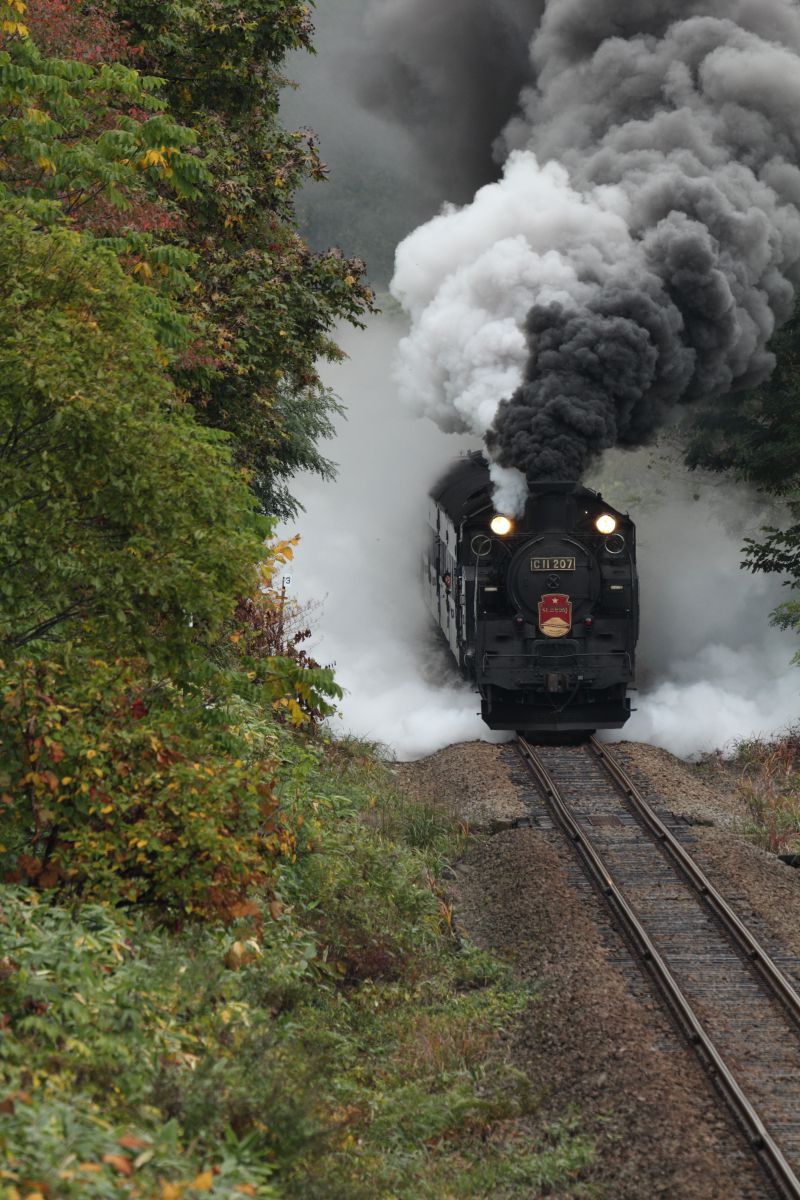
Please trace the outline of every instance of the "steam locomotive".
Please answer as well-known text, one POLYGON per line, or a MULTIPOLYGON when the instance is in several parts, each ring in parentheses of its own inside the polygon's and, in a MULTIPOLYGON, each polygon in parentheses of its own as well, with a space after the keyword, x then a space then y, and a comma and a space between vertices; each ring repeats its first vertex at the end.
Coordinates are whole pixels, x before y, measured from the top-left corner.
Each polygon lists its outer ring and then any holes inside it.
POLYGON ((459 459, 430 493, 428 542, 423 561, 423 582, 427 603, 462 673, 480 694, 483 720, 493 729, 552 734, 622 727, 631 713, 628 687, 633 684, 639 608, 634 525, 629 517, 605 503, 600 495, 576 483, 546 482, 532 484, 524 516, 515 521, 495 511, 487 461, 478 453, 459 459))

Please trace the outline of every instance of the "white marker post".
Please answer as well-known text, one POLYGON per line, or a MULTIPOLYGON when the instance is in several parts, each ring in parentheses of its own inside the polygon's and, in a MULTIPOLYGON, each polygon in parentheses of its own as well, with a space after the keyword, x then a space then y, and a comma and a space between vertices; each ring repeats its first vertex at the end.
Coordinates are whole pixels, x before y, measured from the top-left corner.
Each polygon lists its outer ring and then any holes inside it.
POLYGON ((294 577, 290 574, 286 574, 281 577, 281 594, 280 605, 279 628, 279 648, 282 648, 284 628, 284 615, 286 594, 287 588, 291 587, 294 577))

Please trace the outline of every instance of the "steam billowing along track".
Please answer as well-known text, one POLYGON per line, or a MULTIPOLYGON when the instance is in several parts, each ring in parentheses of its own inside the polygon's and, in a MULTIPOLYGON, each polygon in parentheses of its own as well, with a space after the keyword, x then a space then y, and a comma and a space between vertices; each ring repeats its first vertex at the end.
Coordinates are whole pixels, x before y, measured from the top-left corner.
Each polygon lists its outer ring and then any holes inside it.
POLYGON ((783 1197, 800 1198, 800 996, 643 797, 609 750, 594 739, 585 747, 534 747, 520 736, 517 747, 564 831, 579 851, 590 874, 612 908, 628 940, 654 980, 685 1037, 689 1040, 783 1197))

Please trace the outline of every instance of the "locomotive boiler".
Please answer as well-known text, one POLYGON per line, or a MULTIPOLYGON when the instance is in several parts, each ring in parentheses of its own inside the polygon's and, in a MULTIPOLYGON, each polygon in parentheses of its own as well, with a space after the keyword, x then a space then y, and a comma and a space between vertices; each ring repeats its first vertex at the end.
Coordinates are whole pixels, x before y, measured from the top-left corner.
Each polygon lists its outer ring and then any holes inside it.
POLYGON ((430 493, 429 534, 423 565, 423 582, 428 606, 461 671, 480 694, 483 719, 492 729, 555 733, 622 727, 631 713, 629 689, 634 680, 638 617, 635 528, 630 518, 605 502, 600 495, 577 483, 543 482, 532 484, 524 515, 512 519, 495 510, 487 461, 478 453, 459 459, 430 493))

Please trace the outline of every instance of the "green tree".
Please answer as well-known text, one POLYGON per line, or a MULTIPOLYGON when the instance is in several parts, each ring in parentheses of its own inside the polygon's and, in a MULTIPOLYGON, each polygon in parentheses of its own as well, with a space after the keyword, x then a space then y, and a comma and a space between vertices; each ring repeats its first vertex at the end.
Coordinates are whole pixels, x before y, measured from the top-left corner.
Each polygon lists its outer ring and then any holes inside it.
MULTIPOLYGON (((173 236, 182 216, 175 200, 196 198, 210 177, 195 148, 197 139, 193 129, 178 124, 165 110, 165 102, 158 94, 159 81, 121 63, 86 63, 74 59, 49 57, 40 51, 20 17, 27 9, 22 0, 4 4, 0 1, 0 207, 25 214, 43 228, 56 223, 90 231, 118 254, 127 272, 148 285, 152 311, 159 316, 163 343, 177 346, 186 343, 187 320, 168 299, 184 294, 192 284, 193 253, 173 236)), ((71 48, 75 40, 73 27, 65 20, 62 31, 71 48)), ((39 0, 39 17, 54 15, 39 0)))
POLYGON ((18 648, 66 626, 86 633, 107 652, 145 652, 152 658, 181 659, 203 633, 214 634, 233 610, 238 595, 251 592, 267 526, 256 514, 246 479, 233 466, 222 434, 198 426, 190 409, 179 401, 165 371, 165 357, 154 331, 146 290, 125 276, 113 253, 81 234, 61 229, 38 231, 28 218, 0 215, 0 544, 4 563, 0 578, 0 636, 8 649, 18 648))
POLYGON ((712 407, 700 412, 692 428, 687 458, 689 465, 716 471, 732 471, 740 478, 773 495, 789 497, 800 488, 800 310, 797 315, 773 339, 771 347, 776 357, 776 367, 769 381, 757 389, 726 396, 712 407))
POLYGON ((313 135, 283 130, 278 117, 282 62, 289 50, 311 49, 310 8, 297 0, 116 0, 114 8, 141 49, 141 62, 164 80, 171 114, 197 129, 214 181, 195 198, 183 201, 189 244, 201 254, 200 288, 194 297, 199 328, 204 331, 180 365, 176 377, 204 423, 233 433, 237 460, 250 471, 252 484, 265 511, 286 516, 297 510, 286 481, 301 468, 329 476, 333 468, 318 449, 318 441, 330 433, 337 402, 320 380, 317 362, 342 357, 331 335, 341 319, 357 324, 374 303, 360 260, 348 261, 336 250, 314 255, 297 232, 293 195, 305 180, 325 178, 313 135))

